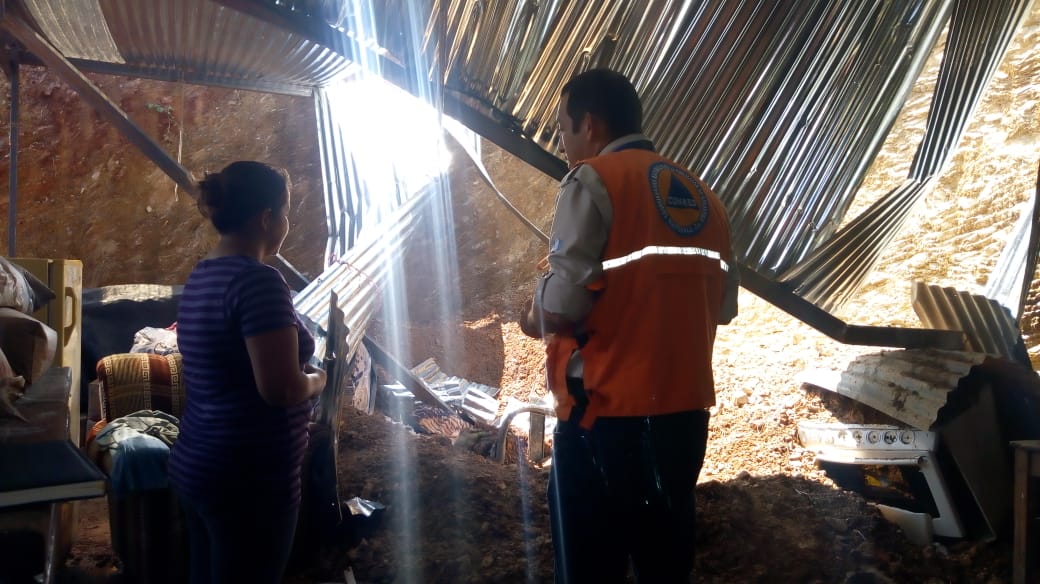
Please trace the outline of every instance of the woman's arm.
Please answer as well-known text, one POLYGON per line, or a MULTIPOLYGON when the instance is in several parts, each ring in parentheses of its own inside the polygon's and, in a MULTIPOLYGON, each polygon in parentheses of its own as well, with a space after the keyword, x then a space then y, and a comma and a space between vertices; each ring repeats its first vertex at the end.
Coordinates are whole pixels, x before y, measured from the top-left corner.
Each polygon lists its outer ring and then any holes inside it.
POLYGON ((265 402, 274 406, 287 407, 301 403, 317 395, 325 385, 326 375, 324 371, 308 366, 305 370, 301 370, 298 353, 298 334, 295 326, 288 326, 245 338, 245 341, 258 391, 265 402))

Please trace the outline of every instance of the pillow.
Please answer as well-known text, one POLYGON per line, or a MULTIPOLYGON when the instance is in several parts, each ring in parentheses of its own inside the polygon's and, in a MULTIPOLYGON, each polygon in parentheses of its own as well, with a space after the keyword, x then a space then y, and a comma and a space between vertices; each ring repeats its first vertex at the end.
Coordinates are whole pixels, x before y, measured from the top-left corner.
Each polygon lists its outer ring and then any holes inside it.
POLYGON ((133 344, 128 352, 133 353, 154 353, 162 355, 166 355, 180 352, 177 343, 177 336, 175 331, 163 328, 151 327, 145 327, 134 334, 133 344))
POLYGON ((5 415, 14 417, 26 422, 29 422, 17 409, 13 402, 17 401, 24 393, 25 379, 20 376, 16 376, 5 355, 0 350, 0 417, 5 415))
POLYGON ((34 275, 26 268, 18 266, 26 280, 30 290, 32 313, 46 305, 57 297, 56 293, 34 275))
POLYGON ((97 378, 101 385, 102 416, 109 421, 142 410, 159 410, 180 418, 185 400, 183 377, 181 371, 181 355, 177 353, 162 355, 151 353, 122 353, 103 357, 97 364, 97 378))
POLYGON ((56 354, 58 338, 57 332, 35 318, 14 308, 0 306, 0 347, 16 375, 24 376, 27 383, 31 383, 51 366, 56 354))
POLYGON ((5 258, 0 257, 0 307, 11 308, 28 315, 33 312, 32 292, 26 279, 23 270, 5 258))
POLYGON ((9 362, 6 356, 0 347, 0 380, 1 380, 17 376, 9 362))

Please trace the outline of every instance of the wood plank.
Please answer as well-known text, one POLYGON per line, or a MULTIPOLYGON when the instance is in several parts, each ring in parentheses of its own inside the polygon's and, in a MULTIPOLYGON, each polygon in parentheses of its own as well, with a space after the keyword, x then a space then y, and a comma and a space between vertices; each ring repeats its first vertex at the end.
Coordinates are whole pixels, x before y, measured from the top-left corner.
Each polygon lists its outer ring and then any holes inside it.
POLYGON ((401 363, 370 337, 366 335, 363 340, 374 362, 378 363, 382 366, 413 394, 415 398, 422 402, 439 408, 450 413, 455 413, 453 409, 444 402, 441 398, 431 391, 424 381, 413 374, 410 369, 401 363))
POLYGON ((1028 528, 1030 520, 1028 516, 1028 475, 1027 471, 1029 454, 1026 450, 1016 447, 1015 452, 1014 507, 1013 577, 1013 584, 1027 584, 1027 544, 1028 528))
POLYGON ((529 415, 528 459, 534 462, 541 462, 545 457, 545 415, 539 413, 531 412, 529 415))

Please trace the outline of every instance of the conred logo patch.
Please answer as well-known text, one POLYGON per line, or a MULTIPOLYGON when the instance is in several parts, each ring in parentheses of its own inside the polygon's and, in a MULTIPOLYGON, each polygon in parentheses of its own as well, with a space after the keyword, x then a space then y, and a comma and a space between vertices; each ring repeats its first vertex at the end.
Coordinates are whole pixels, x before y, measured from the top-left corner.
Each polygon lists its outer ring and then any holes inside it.
POLYGON ((697 234, 707 222, 709 211, 709 203, 707 195, 699 182, 685 170, 665 162, 656 162, 649 168, 649 181, 656 205, 663 219, 673 231, 683 236, 691 236, 697 234))

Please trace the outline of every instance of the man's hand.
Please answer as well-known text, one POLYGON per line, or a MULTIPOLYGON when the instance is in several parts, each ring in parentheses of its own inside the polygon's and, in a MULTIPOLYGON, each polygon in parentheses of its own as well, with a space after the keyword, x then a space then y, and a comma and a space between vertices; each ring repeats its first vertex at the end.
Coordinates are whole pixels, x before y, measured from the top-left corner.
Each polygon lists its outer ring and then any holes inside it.
POLYGON ((548 271, 550 267, 549 256, 547 255, 539 261, 536 265, 536 269, 543 272, 548 271))
POLYGON ((540 310, 534 306, 533 300, 528 300, 523 307, 519 324, 523 333, 530 337, 540 339, 549 334, 564 333, 569 333, 574 325, 562 315, 540 310))
POLYGON ((524 304, 521 311, 521 316, 519 320, 519 324, 522 332, 529 337, 539 339, 543 336, 540 327, 537 322, 532 299, 528 299, 524 304))

